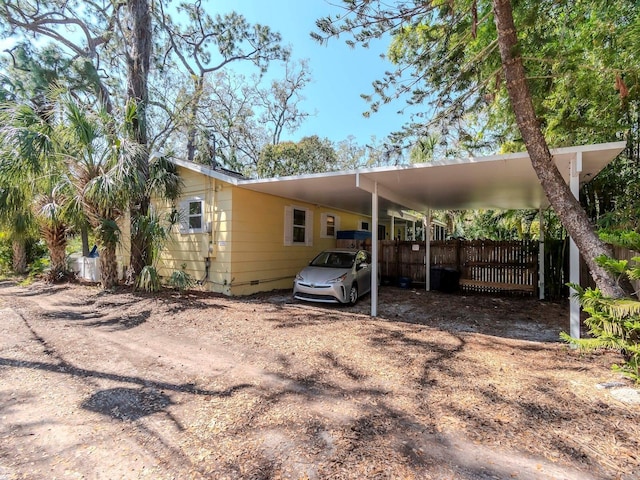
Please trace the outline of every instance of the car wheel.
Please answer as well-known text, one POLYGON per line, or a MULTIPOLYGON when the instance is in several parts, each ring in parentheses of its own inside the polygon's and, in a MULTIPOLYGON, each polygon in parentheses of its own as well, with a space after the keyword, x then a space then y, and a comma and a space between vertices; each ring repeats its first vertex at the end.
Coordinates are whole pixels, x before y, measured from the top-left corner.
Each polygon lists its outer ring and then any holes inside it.
POLYGON ((356 284, 354 282, 351 287, 349 293, 349 305, 353 305, 357 302, 358 298, 358 289, 356 284))

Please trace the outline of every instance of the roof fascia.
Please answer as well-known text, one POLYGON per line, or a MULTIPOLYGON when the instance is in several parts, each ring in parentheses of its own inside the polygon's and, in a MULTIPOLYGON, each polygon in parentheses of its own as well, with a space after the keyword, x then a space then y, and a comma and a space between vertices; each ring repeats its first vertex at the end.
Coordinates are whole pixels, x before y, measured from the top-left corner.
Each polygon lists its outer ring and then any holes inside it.
POLYGON ((238 185, 239 179, 231 176, 220 173, 211 168, 204 165, 198 164, 177 159, 170 159, 170 162, 176 165, 194 172, 199 173, 234 185, 238 185))

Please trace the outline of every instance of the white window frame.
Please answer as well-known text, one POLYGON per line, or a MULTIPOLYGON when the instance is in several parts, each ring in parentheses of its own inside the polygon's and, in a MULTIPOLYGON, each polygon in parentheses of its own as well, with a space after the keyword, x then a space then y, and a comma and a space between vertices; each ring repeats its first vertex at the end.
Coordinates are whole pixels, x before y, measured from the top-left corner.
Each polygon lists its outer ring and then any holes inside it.
POLYGON ((368 220, 360 220, 359 223, 359 230, 368 231, 370 231, 371 226, 371 222, 368 220), (363 224, 367 224, 367 229, 366 227, 365 229, 363 224))
POLYGON ((307 208, 293 205, 285 206, 284 237, 284 246, 313 246, 313 211, 307 208), (294 225, 294 210, 303 211, 305 214, 305 225, 294 225), (294 227, 300 227, 304 228, 305 240, 301 242, 294 242, 294 227))
POLYGON ((321 231, 320 238, 336 238, 338 232, 340 228, 340 217, 334 213, 330 212, 325 212, 321 214, 321 231), (328 220, 331 216, 334 220, 333 226, 334 228, 334 233, 330 235, 327 231, 329 225, 328 220))
POLYGON ((180 224, 180 233, 185 234, 198 233, 202 233, 206 232, 205 209, 204 200, 200 197, 193 197, 183 200, 180 204, 180 214, 179 218, 180 224), (200 215, 194 215, 190 214, 190 207, 192 203, 200 203, 200 215), (200 228, 190 228, 190 218, 200 216, 200 228))

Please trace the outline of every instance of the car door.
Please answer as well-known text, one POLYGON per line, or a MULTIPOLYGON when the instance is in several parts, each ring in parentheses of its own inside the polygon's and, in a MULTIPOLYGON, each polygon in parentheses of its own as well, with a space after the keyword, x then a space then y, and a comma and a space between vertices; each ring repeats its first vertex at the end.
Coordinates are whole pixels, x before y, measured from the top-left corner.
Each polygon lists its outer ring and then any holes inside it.
POLYGON ((357 278, 358 288, 361 294, 369 292, 371 288, 371 256, 368 252, 364 251, 358 251, 356 258, 356 274, 357 278))

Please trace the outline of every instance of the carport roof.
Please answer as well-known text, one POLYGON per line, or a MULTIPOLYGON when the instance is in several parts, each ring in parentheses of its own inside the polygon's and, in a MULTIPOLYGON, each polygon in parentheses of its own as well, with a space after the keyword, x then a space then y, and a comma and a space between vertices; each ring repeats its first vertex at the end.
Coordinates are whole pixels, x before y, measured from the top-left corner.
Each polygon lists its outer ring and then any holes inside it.
MULTIPOLYGON (((368 190, 373 182, 378 183, 380 217, 385 217, 388 210, 411 209, 424 212, 428 209, 467 209, 484 208, 507 209, 535 209, 548 206, 548 202, 526 152, 519 153, 455 159, 405 166, 376 168, 345 172, 285 177, 262 180, 239 180, 238 185, 244 188, 361 214, 371 215, 371 194, 368 190)), ((581 185, 592 179, 624 149, 625 142, 610 143, 560 148, 551 151, 555 162, 568 184, 570 173, 570 163, 581 151, 582 157, 581 185)))
MULTIPOLYGON (((372 208, 371 191, 376 183, 379 196, 379 217, 386 217, 389 210, 410 209, 423 212, 429 209, 473 209, 480 208, 511 209, 535 209, 549 205, 526 152, 444 160, 407 166, 386 167, 340 172, 251 180, 238 179, 224 176, 209 168, 198 166, 199 171, 235 184, 239 187, 309 203, 369 216, 372 208)), ((551 151, 554 160, 565 180, 569 182, 571 161, 581 154, 582 158, 582 170, 579 175, 581 185, 592 179, 624 149, 625 142, 608 143, 560 148, 551 151)), ((193 165, 178 161, 177 164, 193 169, 193 165)))

